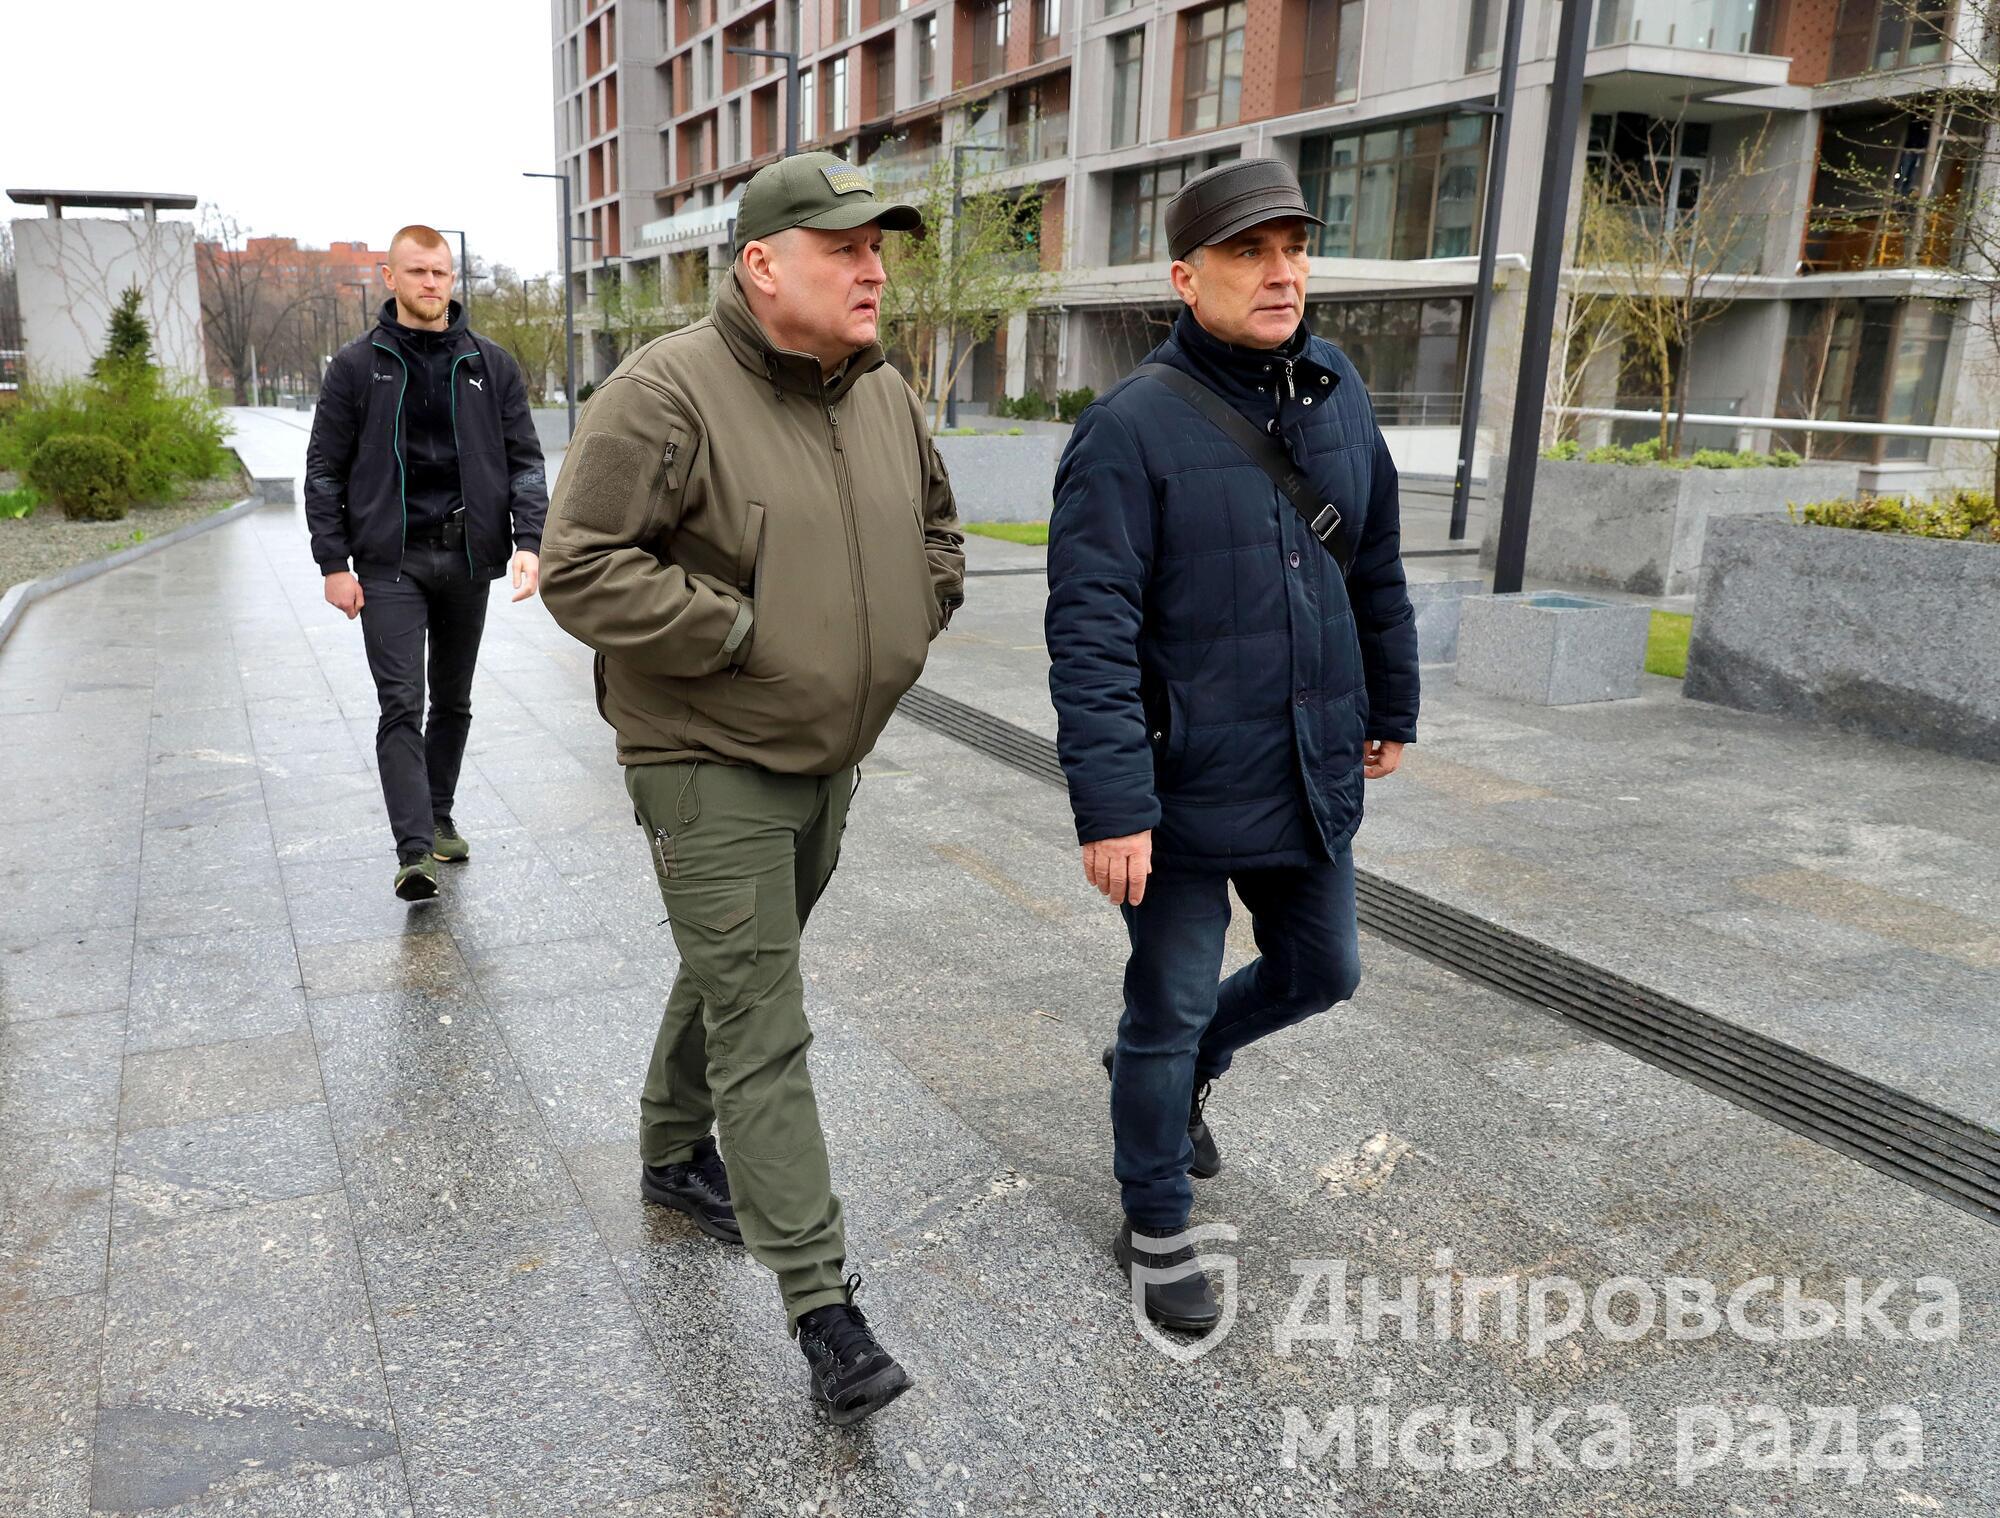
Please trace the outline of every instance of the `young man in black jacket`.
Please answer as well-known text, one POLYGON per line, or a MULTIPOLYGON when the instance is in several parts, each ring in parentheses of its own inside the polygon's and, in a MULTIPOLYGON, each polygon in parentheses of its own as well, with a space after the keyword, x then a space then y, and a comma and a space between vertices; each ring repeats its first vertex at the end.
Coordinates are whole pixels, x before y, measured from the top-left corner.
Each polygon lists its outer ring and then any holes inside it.
POLYGON ((309 443, 305 500, 312 549, 330 606, 359 619, 380 705, 376 755, 399 862, 393 888, 406 901, 437 896, 437 861, 463 861, 470 853, 451 816, 471 716, 470 691, 492 581, 511 569, 514 602, 536 594, 547 493, 543 462, 518 364, 505 350, 469 330, 461 304, 449 299, 455 276, 444 237, 428 226, 411 225, 395 233, 383 271, 390 295, 373 330, 343 348, 328 368, 309 443), (428 721, 423 720, 426 672, 430 689, 428 721))

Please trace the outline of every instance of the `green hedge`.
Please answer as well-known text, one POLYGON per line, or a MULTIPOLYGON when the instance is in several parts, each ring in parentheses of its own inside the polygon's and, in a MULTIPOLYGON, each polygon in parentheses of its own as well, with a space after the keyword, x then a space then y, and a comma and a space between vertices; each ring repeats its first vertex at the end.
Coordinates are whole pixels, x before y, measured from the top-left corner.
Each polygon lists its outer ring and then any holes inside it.
POLYGON ((55 435, 44 440, 29 457, 24 473, 28 484, 54 501, 70 520, 111 521, 124 517, 130 500, 133 462, 130 453, 108 438, 83 435, 55 435))
POLYGON ((1541 457, 1552 460, 1682 469, 1693 467, 1713 469, 1778 468, 1795 467, 1802 462, 1800 456, 1787 450, 1778 450, 1768 454, 1710 449, 1699 449, 1689 456, 1664 458, 1657 437, 1632 446, 1604 445, 1585 451, 1575 439, 1563 440, 1542 452, 1541 457))
POLYGON ((1872 495, 1793 504, 1792 517, 1803 524, 1941 539, 2000 543, 2000 514, 1991 491, 1960 489, 1926 500, 1872 495))

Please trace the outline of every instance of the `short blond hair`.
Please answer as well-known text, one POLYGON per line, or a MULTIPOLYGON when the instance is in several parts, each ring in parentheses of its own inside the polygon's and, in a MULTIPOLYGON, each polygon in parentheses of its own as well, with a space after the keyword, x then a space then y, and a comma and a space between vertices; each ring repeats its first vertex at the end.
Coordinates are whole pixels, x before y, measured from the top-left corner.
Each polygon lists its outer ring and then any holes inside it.
POLYGON ((392 264, 398 245, 405 241, 413 242, 421 249, 444 248, 449 255, 450 247, 444 236, 435 229, 425 224, 410 224, 399 229, 392 237, 388 246, 388 260, 392 264))

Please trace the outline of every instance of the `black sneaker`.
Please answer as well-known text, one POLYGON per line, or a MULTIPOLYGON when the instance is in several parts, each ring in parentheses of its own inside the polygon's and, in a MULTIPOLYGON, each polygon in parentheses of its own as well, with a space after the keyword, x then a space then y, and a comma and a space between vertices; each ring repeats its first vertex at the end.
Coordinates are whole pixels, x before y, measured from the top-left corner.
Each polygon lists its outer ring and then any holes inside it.
POLYGON ((427 850, 399 851, 399 867, 394 879, 394 892, 398 898, 411 902, 430 900, 438 896, 436 864, 427 850))
POLYGON ((1204 1335, 1218 1323, 1221 1313, 1205 1275, 1195 1262, 1193 1247, 1185 1244, 1170 1250, 1159 1248, 1155 1240, 1177 1237, 1182 1230, 1161 1234, 1137 1228, 1127 1219, 1114 1242, 1114 1256, 1129 1282, 1132 1278, 1135 1260, 1152 1272, 1166 1272, 1147 1276, 1143 1289, 1143 1304, 1148 1317, 1166 1328, 1204 1335))
POLYGON ((656 1167, 642 1164, 641 1193, 646 1200, 686 1213, 704 1233, 726 1243, 741 1245, 743 1240, 733 1207, 727 1173, 713 1136, 702 1138, 692 1159, 656 1167))
POLYGON ((847 1301, 816 1308, 797 1319, 797 1339, 808 1363, 812 1398, 825 1409, 832 1424, 843 1426, 857 1422, 890 1403, 913 1385, 913 1378, 878 1344, 861 1310, 854 1303, 862 1278, 856 1273, 846 1280, 847 1301))
MULTIPOLYGON (((1207 1179, 1219 1174, 1222 1167, 1219 1149, 1205 1120, 1205 1105, 1212 1088, 1212 1082, 1205 1082, 1195 1092, 1190 1110, 1188 1133, 1194 1150, 1188 1171, 1194 1178, 1207 1179)), ((1108 1078, 1112 1072, 1115 1056, 1115 1046, 1106 1046, 1100 1056, 1108 1078)))

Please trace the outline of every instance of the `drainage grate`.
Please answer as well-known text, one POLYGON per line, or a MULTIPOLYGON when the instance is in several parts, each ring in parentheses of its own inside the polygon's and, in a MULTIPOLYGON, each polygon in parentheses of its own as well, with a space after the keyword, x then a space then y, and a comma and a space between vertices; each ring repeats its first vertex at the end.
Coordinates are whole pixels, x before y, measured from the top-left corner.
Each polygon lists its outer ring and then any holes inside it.
MULTIPOLYGON (((1401 946, 1571 1021, 1599 1039, 1988 1222, 2000 1223, 2000 1133, 1671 997, 1373 874, 1357 870, 1358 917, 1363 926, 1401 946)), ((1052 741, 937 691, 916 687, 901 702, 901 714, 1054 787, 1066 784, 1052 741)))

